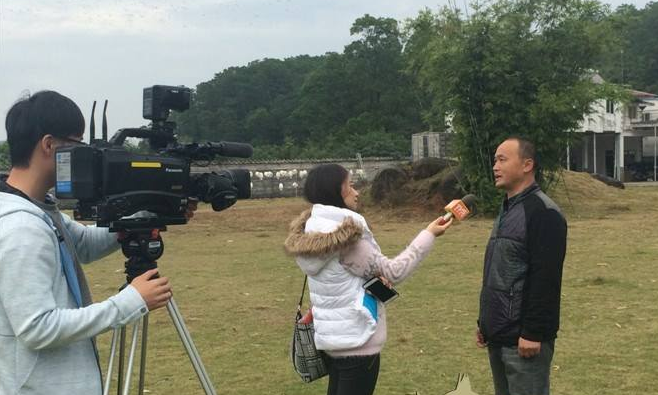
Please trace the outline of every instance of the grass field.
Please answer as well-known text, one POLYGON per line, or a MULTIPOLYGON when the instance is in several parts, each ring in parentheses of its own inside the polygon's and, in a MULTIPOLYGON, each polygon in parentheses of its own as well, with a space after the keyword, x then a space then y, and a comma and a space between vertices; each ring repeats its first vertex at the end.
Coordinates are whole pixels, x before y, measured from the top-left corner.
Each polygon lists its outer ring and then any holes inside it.
MULTIPOLYGON (((196 218, 185 227, 171 227, 164 235, 166 253, 159 262, 162 274, 171 278, 176 299, 219 394, 324 394, 327 379, 304 385, 293 372, 288 355, 291 327, 303 276, 292 259, 281 250, 289 221, 307 206, 301 199, 243 201, 220 214, 201 206, 196 218)), ((611 189, 581 174, 569 173, 554 193, 569 220, 568 250, 563 278, 562 321, 552 369, 552 394, 622 395, 658 393, 658 259, 658 188, 611 189)), ((412 277, 398 287, 401 297, 388 307, 388 341, 383 353, 377 394, 443 394, 454 388, 458 373, 469 373, 474 391, 482 395, 493 393, 486 352, 474 347, 474 337, 483 255, 492 219, 476 218, 455 226, 437 242, 433 251, 412 277)), ((153 394, 199 394, 203 392, 164 309, 151 314, 146 388, 153 394)), ((365 213, 384 252, 394 256, 432 219, 429 215, 408 217, 375 211, 365 213)), ((111 295, 123 281, 123 256, 118 253, 85 268, 96 301, 111 295)), ((108 333, 99 337, 102 365, 105 371, 110 337, 108 333)))

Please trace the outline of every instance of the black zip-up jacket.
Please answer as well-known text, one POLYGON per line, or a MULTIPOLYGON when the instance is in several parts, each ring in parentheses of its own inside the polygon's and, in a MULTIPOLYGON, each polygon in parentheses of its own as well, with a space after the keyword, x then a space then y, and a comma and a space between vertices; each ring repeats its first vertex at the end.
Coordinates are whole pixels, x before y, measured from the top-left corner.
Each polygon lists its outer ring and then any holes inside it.
POLYGON ((504 201, 499 215, 496 219, 485 254, 483 280, 480 298, 480 309, 478 323, 481 332, 488 344, 510 346, 517 345, 519 336, 532 341, 549 341, 556 338, 559 327, 560 300, 562 271, 566 248, 567 224, 559 208, 547 195, 542 192, 536 183, 517 195, 504 201))

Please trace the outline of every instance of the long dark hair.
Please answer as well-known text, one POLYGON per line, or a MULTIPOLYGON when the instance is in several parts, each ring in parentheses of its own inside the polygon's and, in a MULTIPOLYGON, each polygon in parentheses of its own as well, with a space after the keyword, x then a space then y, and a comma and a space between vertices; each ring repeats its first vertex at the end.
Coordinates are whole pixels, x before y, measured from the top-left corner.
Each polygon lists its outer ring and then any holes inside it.
POLYGON ((314 204, 320 204, 333 206, 341 208, 347 208, 342 196, 342 185, 349 175, 349 172, 343 167, 337 164, 323 164, 315 167, 310 170, 306 179, 304 190, 304 196, 309 203, 314 204))

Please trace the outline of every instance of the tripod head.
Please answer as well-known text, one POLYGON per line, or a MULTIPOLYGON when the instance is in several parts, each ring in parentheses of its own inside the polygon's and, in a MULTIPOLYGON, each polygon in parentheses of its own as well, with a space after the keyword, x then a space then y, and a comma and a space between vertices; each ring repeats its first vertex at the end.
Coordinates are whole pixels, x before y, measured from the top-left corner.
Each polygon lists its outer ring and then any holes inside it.
POLYGON ((120 242, 123 254, 127 259, 125 262, 126 283, 131 283, 132 280, 149 270, 157 268, 157 264, 156 260, 160 258, 164 251, 164 244, 160 232, 166 231, 166 227, 159 218, 135 218, 130 220, 115 221, 111 230, 119 233, 118 241, 120 242))

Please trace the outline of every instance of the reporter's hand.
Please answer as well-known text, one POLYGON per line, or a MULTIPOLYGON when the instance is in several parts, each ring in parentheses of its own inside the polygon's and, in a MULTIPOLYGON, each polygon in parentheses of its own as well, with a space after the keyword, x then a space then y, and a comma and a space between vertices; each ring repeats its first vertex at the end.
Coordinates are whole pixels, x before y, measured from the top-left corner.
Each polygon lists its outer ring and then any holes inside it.
POLYGON ((393 286, 393 283, 388 280, 388 279, 383 276, 379 276, 379 278, 385 286, 387 286, 390 290, 393 286))
POLYGON ((487 345, 486 340, 485 342, 484 337, 481 332, 479 328, 477 328, 476 333, 476 343, 477 347, 481 348, 485 348, 487 345))
POLYGON ((452 218, 447 222, 444 223, 443 217, 439 217, 428 225, 426 229, 432 233, 433 233, 435 237, 442 236, 445 232, 445 230, 451 226, 453 222, 452 218))
POLYGON ((131 284, 140 294, 144 300, 150 312, 166 305, 169 300, 172 296, 172 290, 168 278, 164 277, 152 278, 158 274, 158 269, 152 269, 133 279, 131 284))

